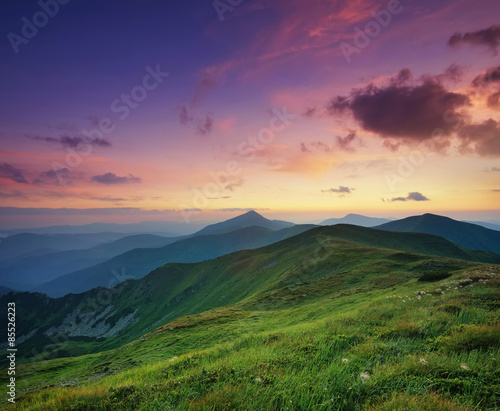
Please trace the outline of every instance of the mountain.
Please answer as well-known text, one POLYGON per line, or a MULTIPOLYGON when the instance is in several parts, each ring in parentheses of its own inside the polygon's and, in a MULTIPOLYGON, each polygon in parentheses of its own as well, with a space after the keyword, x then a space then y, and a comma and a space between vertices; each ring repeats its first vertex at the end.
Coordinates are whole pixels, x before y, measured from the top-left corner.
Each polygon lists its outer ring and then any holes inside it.
POLYGON ((500 231, 500 225, 498 224, 488 222, 476 221, 462 221, 464 222, 477 225, 493 230, 500 231))
POLYGON ((140 278, 157 268, 168 262, 197 262, 217 257, 232 252, 244 249, 261 247, 313 228, 313 225, 298 225, 283 230, 275 231, 262 227, 248 227, 221 234, 203 235, 201 234, 181 240, 160 248, 144 248, 132 250, 97 265, 66 274, 46 283, 36 287, 35 290, 46 293, 51 296, 60 296, 70 293, 80 293, 99 286, 109 287, 129 278, 140 278))
POLYGON ((210 225, 197 232, 196 235, 219 234, 226 233, 237 229, 254 226, 257 227, 262 227, 271 230, 279 230, 292 227, 294 224, 290 222, 275 220, 271 220, 267 219, 258 213, 252 210, 244 214, 225 221, 210 225))
POLYGON ((136 248, 152 248, 165 246, 181 239, 181 237, 174 237, 170 238, 146 234, 127 236, 112 242, 99 245, 88 249, 72 250, 46 253, 41 255, 18 256, 16 258, 0 261, 0 278, 1 284, 21 290, 34 291, 41 284, 48 282, 62 275, 99 264, 116 256, 136 248))
POLYGON ((419 216, 414 216, 380 225, 375 228, 392 231, 414 232, 429 233, 439 235, 457 244, 470 249, 488 251, 500 253, 500 232, 473 224, 457 221, 450 218, 431 214, 426 214, 419 216))
POLYGON ((357 214, 351 214, 353 213, 347 215, 342 218, 333 218, 322 221, 320 225, 351 224, 365 227, 372 227, 386 223, 391 221, 391 220, 380 218, 369 217, 357 214))
POLYGON ((56 234, 52 235, 48 234, 34 234, 26 233, 13 235, 6 237, 0 239, 0 261, 26 255, 40 255, 58 251, 70 250, 82 248, 90 248, 98 245, 117 240, 125 236, 119 233, 105 232, 94 234, 56 234))
MULTIPOLYGON (((477 262, 448 258, 452 256, 472 257, 500 261, 500 256, 491 253, 466 250, 440 237, 428 234, 391 232, 347 225, 339 225, 328 227, 318 227, 258 249, 240 251, 198 263, 168 263, 138 280, 128 280, 110 289, 99 287, 81 294, 70 294, 56 300, 39 293, 11 293, 0 298, 0 306, 6 307, 8 301, 15 301, 17 317, 16 325, 17 339, 22 342, 23 350, 19 354, 19 360, 41 354, 40 348, 48 355, 69 356, 116 348, 162 325, 170 323, 170 331, 195 326, 176 319, 224 306, 231 310, 231 304, 241 304, 241 310, 248 309, 250 301, 257 301, 256 310, 268 311, 271 316, 310 295, 332 299, 373 290, 391 289, 398 284, 425 276, 438 279, 447 277, 457 270, 487 266, 477 262)), ((0 328, 0 341, 6 341, 6 327, 0 328)), ((218 235, 218 239, 231 234, 236 239, 242 239, 242 233, 218 235)), ((217 241, 217 236, 203 239, 211 243, 217 241)), ((299 321, 296 316, 290 315, 289 322, 299 321)), ((248 237, 253 234, 245 228, 248 237)), ((254 230, 267 230, 255 226, 254 230)), ((372 321, 380 321, 377 316, 372 321)))
POLYGON ((5 295, 13 291, 14 291, 14 290, 7 287, 0 286, 0 296, 5 295))
POLYGON ((44 227, 7 230, 1 230, 1 232, 11 235, 23 233, 42 234, 95 234, 103 232, 111 232, 120 233, 128 235, 135 234, 156 234, 170 237, 190 234, 202 228, 205 224, 198 222, 191 222, 188 224, 183 222, 167 221, 145 221, 138 223, 123 224, 111 223, 94 223, 82 225, 59 225, 44 227))

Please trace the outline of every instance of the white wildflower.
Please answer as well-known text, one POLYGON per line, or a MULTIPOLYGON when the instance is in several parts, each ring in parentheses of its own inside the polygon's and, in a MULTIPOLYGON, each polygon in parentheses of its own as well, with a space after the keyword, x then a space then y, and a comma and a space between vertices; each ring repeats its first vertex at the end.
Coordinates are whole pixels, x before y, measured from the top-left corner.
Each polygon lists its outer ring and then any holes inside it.
POLYGON ((371 377, 368 372, 364 372, 360 374, 360 377, 362 381, 368 381, 371 377))

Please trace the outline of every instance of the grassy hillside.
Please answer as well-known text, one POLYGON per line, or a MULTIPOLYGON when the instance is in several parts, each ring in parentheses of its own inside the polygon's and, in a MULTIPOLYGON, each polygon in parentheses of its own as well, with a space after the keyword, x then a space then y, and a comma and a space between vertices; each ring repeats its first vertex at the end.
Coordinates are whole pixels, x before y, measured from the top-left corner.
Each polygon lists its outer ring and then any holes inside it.
MULTIPOLYGON (((448 278, 437 281, 421 281, 421 274, 410 269, 388 272, 385 267, 368 270, 351 270, 342 277, 332 275, 284 287, 270 287, 269 292, 260 292, 245 301, 177 319, 115 350, 74 358, 57 359, 20 366, 18 370, 18 402, 10 408, 22 410, 143 410, 174 409, 184 410, 263 409, 315 410, 322 409, 349 410, 492 410, 498 408, 500 387, 499 304, 500 266, 483 267, 455 270, 448 278)), ((310 259, 305 265, 316 274, 324 268, 325 259, 310 259)), ((393 253, 393 261, 403 256, 393 253)), ((382 261, 392 257, 388 254, 381 257, 382 261)), ((365 263, 376 263, 361 256, 365 263)), ((406 255, 407 260, 416 256, 406 255)))
MULTIPOLYGON (((242 251, 204 262, 193 264, 171 263, 157 269, 141 280, 125 282, 110 290, 98 288, 82 294, 72 294, 55 300, 41 294, 20 293, 13 296, 5 296, 0 299, 0 306, 5 306, 13 297, 18 306, 17 335, 23 339, 23 350, 19 354, 19 361, 56 356, 78 355, 117 347, 153 329, 177 318, 227 305, 271 295, 286 287, 301 287, 312 281, 324 280, 327 291, 336 283, 345 288, 363 287, 367 288, 390 287, 402 281, 425 275, 444 277, 450 272, 479 265, 475 262, 432 256, 433 252, 454 257, 461 256, 467 251, 439 237, 430 235, 393 233, 353 226, 333 226, 316 228, 260 249, 242 251), (408 251, 415 250, 418 254, 408 251)), ((1 327, 0 337, 3 342, 6 328, 1 327)))
POLYGON ((476 250, 483 250, 498 253, 500 253, 500 232, 473 224, 457 221, 450 218, 431 214, 425 214, 423 215, 410 217, 400 220, 390 222, 376 227, 376 228, 393 231, 429 233, 439 235, 461 246, 476 250))

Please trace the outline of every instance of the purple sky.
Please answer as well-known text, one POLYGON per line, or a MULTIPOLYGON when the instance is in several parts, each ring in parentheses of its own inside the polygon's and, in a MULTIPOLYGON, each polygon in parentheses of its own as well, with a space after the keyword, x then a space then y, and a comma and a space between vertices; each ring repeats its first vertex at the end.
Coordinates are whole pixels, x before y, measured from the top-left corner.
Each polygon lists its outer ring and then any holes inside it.
POLYGON ((152 0, 20 1, 0 6, 0 26, 3 32, 0 56, 0 228, 99 221, 188 220, 226 218, 254 208, 268 217, 307 221, 352 213, 397 217, 431 212, 469 219, 500 220, 500 64, 500 2, 492 0, 397 1, 273 0, 234 0, 177 2, 152 0))

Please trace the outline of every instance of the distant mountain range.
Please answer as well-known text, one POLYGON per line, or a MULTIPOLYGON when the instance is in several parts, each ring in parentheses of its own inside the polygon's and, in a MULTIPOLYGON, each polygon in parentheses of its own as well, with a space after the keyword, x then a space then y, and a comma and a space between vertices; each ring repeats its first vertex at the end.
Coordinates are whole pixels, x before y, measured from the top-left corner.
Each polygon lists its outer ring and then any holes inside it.
MULTIPOLYGON (((22 290, 36 290, 39 285, 52 280, 62 275, 96 265, 128 251, 138 248, 147 248, 162 247, 177 241, 179 237, 170 238, 146 234, 141 234, 121 238, 115 241, 98 245, 94 247, 73 250, 51 252, 43 249, 34 251, 28 255, 20 256, 6 260, 0 262, 1 283, 22 290)), ((71 244, 71 238, 77 235, 64 235, 68 240, 67 246, 71 244)), ((19 236, 23 237, 28 236, 23 234, 8 237, 12 239, 19 236)))
POLYGON ((82 225, 59 225, 44 227, 7 230, 1 230, 1 232, 10 235, 23 233, 44 234, 93 234, 107 232, 121 233, 126 235, 139 234, 156 234, 164 236, 175 236, 191 234, 203 228, 206 224, 195 222, 186 223, 182 222, 156 221, 145 221, 145 222, 125 224, 109 223, 94 223, 82 225))
POLYGON ((12 235, 4 238, 0 238, 0 261, 10 259, 21 256, 40 255, 61 251, 88 248, 94 247, 108 242, 115 241, 125 236, 123 234, 106 232, 95 234, 53 234, 55 235, 25 233, 12 235))
POLYGON ((454 220, 450 218, 432 214, 425 214, 423 215, 410 217, 400 220, 394 221, 377 226, 376 228, 385 230, 405 232, 412 232, 429 233, 439 235, 457 244, 470 249, 488 251, 500 253, 500 232, 483 227, 478 225, 454 220))
POLYGON ((380 218, 368 217, 363 215, 355 214, 351 213, 341 218, 331 218, 323 221, 319 224, 322 225, 348 224, 356 225, 366 227, 372 227, 386 223, 391 221, 391 220, 380 218))
POLYGON ((251 226, 220 234, 204 235, 198 235, 180 240, 161 248, 142 248, 132 250, 97 265, 63 275, 45 284, 37 286, 36 290, 55 297, 62 296, 69 293, 80 293, 99 286, 108 287, 113 286, 127 278, 139 279, 155 269, 169 262, 186 263, 198 262, 217 257, 240 250, 261 247, 308 230, 315 226, 309 225, 301 225, 274 231, 261 227, 251 226))
MULTIPOLYGON (((150 234, 128 235, 121 233, 75 234, 18 234, 0 239, 0 285, 13 289, 44 292, 53 297, 58 297, 70 293, 81 293, 98 286, 109 287, 128 278, 141 278, 153 270, 169 262, 187 263, 198 262, 218 257, 236 251, 261 247, 301 233, 316 227, 312 225, 295 225, 290 222, 266 219, 254 210, 219 223, 212 224, 191 235, 174 237, 164 237, 150 234)), ((435 255, 486 262, 496 262, 496 257, 490 254, 472 253, 470 249, 500 253, 500 232, 469 223, 461 222, 445 217, 428 214, 393 221, 354 214, 349 214, 342 218, 325 220, 322 224, 335 225, 340 229, 347 223, 359 226, 371 226, 382 221, 376 228, 390 231, 427 233, 441 236, 459 246, 452 255, 448 245, 444 255, 438 248, 434 251, 435 255)), ((384 236, 379 235, 376 243, 373 237, 367 243, 385 247, 384 236)), ((353 241, 362 242, 359 231, 353 241)), ((412 249, 412 251, 426 254, 425 250, 412 249)))

